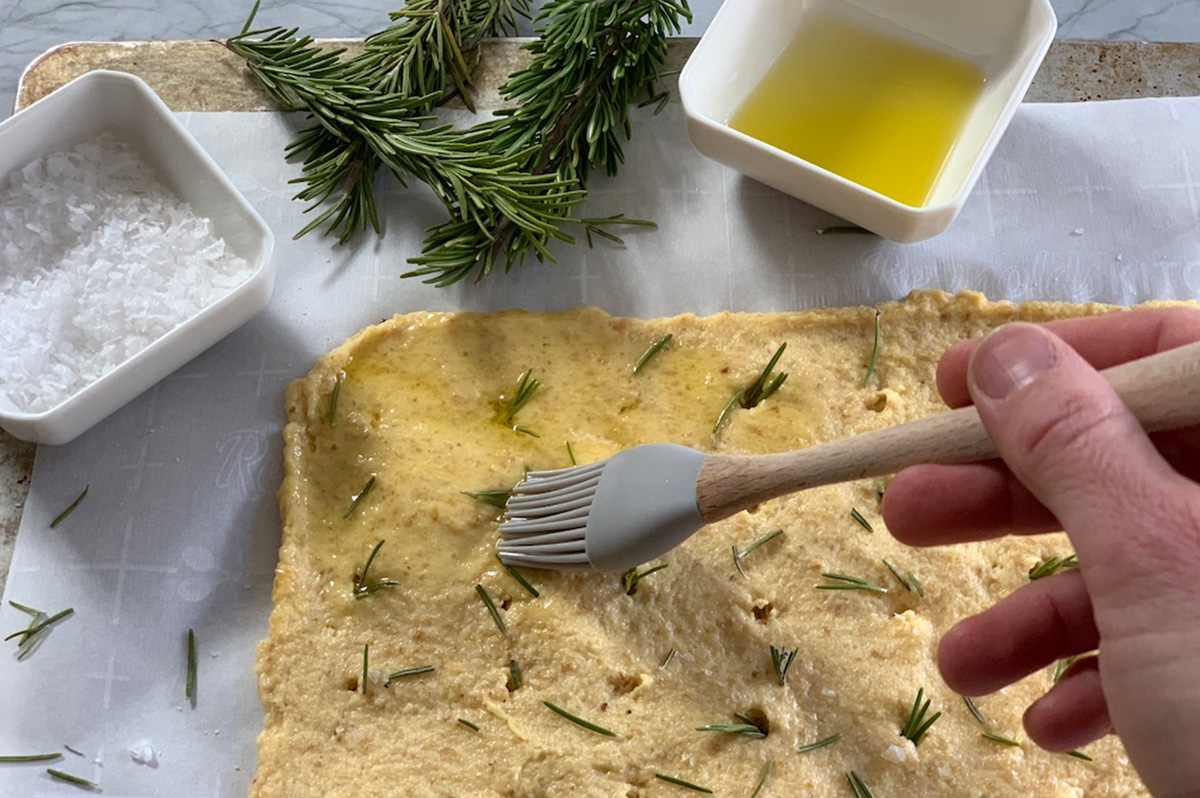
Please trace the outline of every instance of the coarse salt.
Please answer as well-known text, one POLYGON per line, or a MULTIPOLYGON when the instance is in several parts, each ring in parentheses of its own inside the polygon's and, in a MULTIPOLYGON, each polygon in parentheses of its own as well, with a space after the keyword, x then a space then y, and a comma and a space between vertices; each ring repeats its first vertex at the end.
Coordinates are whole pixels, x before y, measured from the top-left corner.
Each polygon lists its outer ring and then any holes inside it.
POLYGON ((47 411, 110 371, 245 281, 254 269, 249 262, 227 251, 223 240, 213 235, 211 221, 198 216, 156 177, 150 164, 110 134, 103 134, 67 150, 41 158, 13 173, 0 187, 0 390, 20 412, 47 411))

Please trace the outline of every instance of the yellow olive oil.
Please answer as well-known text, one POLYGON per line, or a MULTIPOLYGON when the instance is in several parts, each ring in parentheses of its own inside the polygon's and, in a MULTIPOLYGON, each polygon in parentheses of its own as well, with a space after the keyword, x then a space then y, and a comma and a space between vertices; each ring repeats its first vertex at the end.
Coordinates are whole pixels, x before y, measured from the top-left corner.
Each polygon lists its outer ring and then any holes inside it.
POLYGON ((728 122, 733 128, 859 184, 913 207, 924 205, 984 85, 984 74, 970 62, 864 28, 828 13, 816 13, 801 25, 796 35, 728 122))

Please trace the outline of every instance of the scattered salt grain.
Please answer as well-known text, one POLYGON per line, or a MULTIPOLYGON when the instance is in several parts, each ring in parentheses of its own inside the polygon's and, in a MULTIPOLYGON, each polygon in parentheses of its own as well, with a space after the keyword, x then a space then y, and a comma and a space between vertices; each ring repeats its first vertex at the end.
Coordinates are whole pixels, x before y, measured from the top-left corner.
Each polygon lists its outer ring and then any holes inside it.
POLYGON ((1085 232, 1083 228, 1077 228, 1072 231, 1071 235, 1076 236, 1082 236, 1085 232))
POLYGON ((881 755, 883 759, 897 763, 902 763, 906 761, 907 757, 907 752, 905 748, 899 745, 891 744, 881 755))
POLYGON ((142 739, 127 748, 127 750, 133 762, 140 765, 144 765, 152 768, 156 768, 158 764, 158 752, 153 746, 149 739, 142 739))
POLYGON ((157 179, 151 166, 126 145, 105 133, 70 149, 32 162, 0 183, 0 390, 21 412, 49 410, 229 292, 251 275, 251 264, 229 252, 211 230, 211 220, 199 216, 157 179))

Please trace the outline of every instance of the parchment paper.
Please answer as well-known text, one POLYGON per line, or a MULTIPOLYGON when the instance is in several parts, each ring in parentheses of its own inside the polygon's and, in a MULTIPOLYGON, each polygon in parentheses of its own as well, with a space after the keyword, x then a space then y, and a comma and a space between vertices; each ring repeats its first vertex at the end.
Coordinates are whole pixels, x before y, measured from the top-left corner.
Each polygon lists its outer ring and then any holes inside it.
MULTIPOLYGON (((1200 283, 1200 98, 1022 107, 958 221, 938 240, 898 246, 866 235, 816 235, 837 220, 702 158, 687 142, 680 107, 673 103, 658 118, 639 111, 624 171, 616 180, 596 178, 586 213, 595 217, 619 212, 659 221, 658 231, 629 230, 626 247, 554 247, 560 261, 439 291, 398 277, 419 247, 420 231, 442 214, 424 188, 382 187, 387 237, 365 236, 348 248, 315 236, 290 240, 303 221, 286 182, 298 172, 280 156, 296 120, 268 114, 184 114, 183 120, 276 230, 278 278, 272 303, 262 314, 67 447, 40 446, 5 597, 50 611, 76 608, 30 659, 16 663, 14 640, 0 648, 0 755, 78 749, 54 766, 99 781, 106 796, 244 797, 253 772, 261 714, 253 672, 255 643, 265 635, 279 524, 274 494, 281 476, 280 437, 284 386, 351 334, 396 312, 525 307, 541 311, 591 303, 616 314, 644 316, 727 310, 774 311, 894 299, 915 288, 979 289, 994 298, 1088 300, 1122 303, 1196 297, 1200 283), (199 644, 199 689, 194 708, 184 698, 186 629, 194 627, 199 644), (134 763, 125 749, 147 738, 160 753, 157 768, 134 763), (90 493, 74 514, 53 531, 48 524, 88 484, 90 493)), ((78 788, 49 781, 42 765, 0 766, 0 797, 77 795, 78 788)), ((22 629, 29 619, 6 604, 0 610, 0 633, 22 629)))

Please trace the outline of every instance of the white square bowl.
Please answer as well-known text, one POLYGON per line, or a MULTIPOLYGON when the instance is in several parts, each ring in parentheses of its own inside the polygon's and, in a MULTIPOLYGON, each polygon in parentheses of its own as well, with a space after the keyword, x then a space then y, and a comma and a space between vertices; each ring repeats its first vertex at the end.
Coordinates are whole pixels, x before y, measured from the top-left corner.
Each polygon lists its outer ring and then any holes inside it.
POLYGON ((129 146, 154 169, 157 178, 198 215, 212 220, 212 230, 231 252, 247 261, 253 270, 244 282, 128 359, 47 411, 21 412, 7 395, 0 393, 0 427, 19 439, 44 444, 60 444, 70 441, 259 313, 268 303, 273 285, 274 234, 222 171, 147 84, 132 75, 96 70, 73 81, 0 124, 0 181, 35 160, 65 150, 105 132, 129 146))
POLYGON ((899 243, 924 240, 942 233, 957 216, 1024 95, 1054 37, 1058 23, 1048 0, 726 0, 682 71, 678 82, 691 140, 700 152, 757 180, 899 243), (904 204, 729 127, 729 119, 764 76, 809 15, 817 12, 835 15, 852 23, 965 59, 979 67, 985 78, 983 89, 924 206, 917 207, 904 204))

